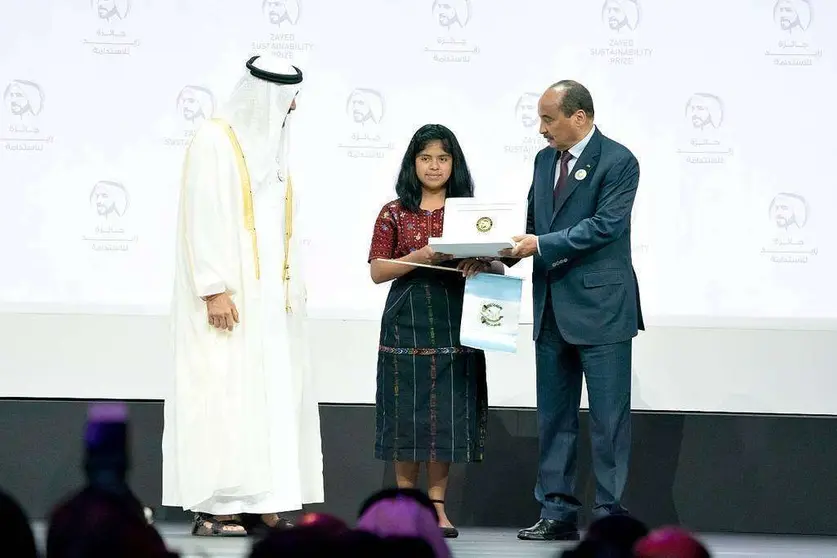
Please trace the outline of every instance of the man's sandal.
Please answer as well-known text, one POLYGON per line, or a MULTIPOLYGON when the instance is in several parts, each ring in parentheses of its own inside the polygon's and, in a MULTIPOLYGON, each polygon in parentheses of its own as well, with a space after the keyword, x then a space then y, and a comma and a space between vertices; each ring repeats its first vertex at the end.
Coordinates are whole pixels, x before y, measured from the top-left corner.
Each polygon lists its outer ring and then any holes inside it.
POLYGON ((269 532, 277 530, 286 530, 291 529, 295 526, 292 522, 278 514, 264 514, 271 515, 271 521, 265 521, 261 514, 243 514, 242 522, 250 535, 257 536, 263 536, 269 532))
POLYGON ((193 536, 231 537, 243 537, 247 536, 247 531, 238 519, 219 520, 215 517, 211 515, 203 513, 196 513, 194 519, 192 533, 193 536))

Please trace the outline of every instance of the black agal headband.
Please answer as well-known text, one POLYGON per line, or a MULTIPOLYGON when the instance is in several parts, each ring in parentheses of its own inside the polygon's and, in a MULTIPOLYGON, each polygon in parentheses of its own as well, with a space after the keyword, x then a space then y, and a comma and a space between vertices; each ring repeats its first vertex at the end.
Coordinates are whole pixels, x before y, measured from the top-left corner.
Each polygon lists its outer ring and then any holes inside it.
POLYGON ((266 71, 256 67, 253 62, 259 58, 259 54, 249 59, 246 65, 247 68, 254 77, 270 82, 285 85, 292 85, 301 83, 303 80, 303 75, 300 69, 295 66, 292 66, 296 73, 294 74, 278 74, 266 71))

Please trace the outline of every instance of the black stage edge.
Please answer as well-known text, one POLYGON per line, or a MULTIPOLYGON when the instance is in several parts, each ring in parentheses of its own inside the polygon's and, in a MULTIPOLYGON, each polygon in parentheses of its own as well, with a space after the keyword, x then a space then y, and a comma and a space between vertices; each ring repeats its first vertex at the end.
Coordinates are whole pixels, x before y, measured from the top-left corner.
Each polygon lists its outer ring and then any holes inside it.
MULTIPOLYGON (((654 413, 633 414, 633 460, 626 501, 633 514, 652 525, 681 524, 697 531, 811 535, 837 535, 837 517, 832 506, 837 496, 837 423, 832 417, 808 417, 654 413)), ((88 402, 75 400, 4 400, 0 402, 0 486, 17 497, 33 519, 44 519, 53 505, 81 483, 82 434, 88 402)), ((449 515, 459 526, 520 527, 534 523, 539 513, 532 496, 537 457, 536 416, 532 409, 496 409, 490 411, 485 463, 453 468, 448 498, 449 515)), ((373 460, 374 410, 371 406, 322 404, 321 408, 327 503, 310 509, 330 512, 351 521, 364 497, 393 481, 392 466, 373 460)), ((183 511, 160 507, 162 402, 130 402, 133 461, 132 484, 139 497, 156 510, 158 520, 187 519, 183 511)), ((586 414, 582 414, 582 443, 579 455, 579 492, 588 506, 595 488, 589 472, 589 448, 586 414)))

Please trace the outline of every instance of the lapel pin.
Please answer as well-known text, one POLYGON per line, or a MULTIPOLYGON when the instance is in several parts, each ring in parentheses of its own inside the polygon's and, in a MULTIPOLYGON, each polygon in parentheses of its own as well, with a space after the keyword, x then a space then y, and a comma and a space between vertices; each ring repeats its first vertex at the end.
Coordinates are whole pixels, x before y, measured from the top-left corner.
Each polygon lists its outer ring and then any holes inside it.
POLYGON ((580 181, 584 179, 587 175, 587 171, 584 169, 580 169, 574 174, 575 179, 580 181))

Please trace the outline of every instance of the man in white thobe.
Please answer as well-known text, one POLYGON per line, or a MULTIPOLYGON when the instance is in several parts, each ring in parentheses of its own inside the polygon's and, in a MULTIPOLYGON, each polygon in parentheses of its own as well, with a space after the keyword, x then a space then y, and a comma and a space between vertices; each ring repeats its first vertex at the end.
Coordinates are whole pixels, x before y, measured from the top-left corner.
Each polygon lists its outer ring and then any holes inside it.
POLYGON ((174 388, 167 398, 163 448, 163 505, 180 507, 195 513, 194 535, 244 536, 254 526, 287 526, 291 524, 278 513, 324 501, 321 442, 318 409, 308 365, 307 340, 304 334, 305 290, 299 261, 301 244, 293 225, 297 205, 288 166, 290 122, 303 76, 299 69, 274 56, 253 56, 229 101, 196 132, 185 157, 178 224, 176 272, 172 316, 175 368, 174 388))

